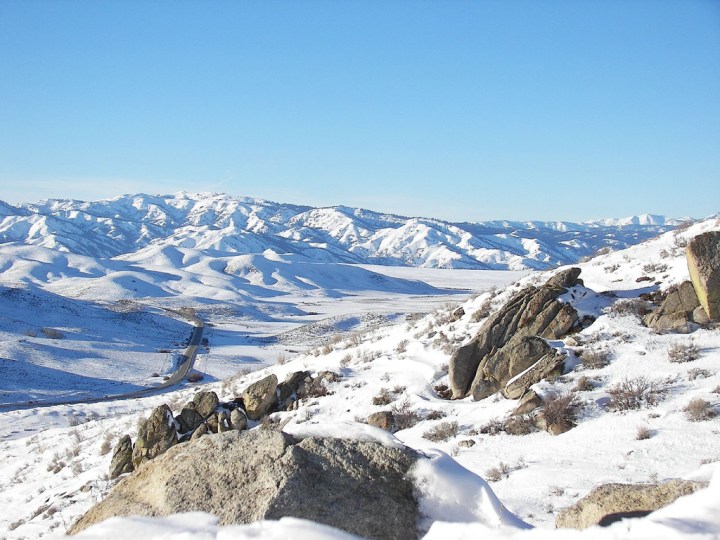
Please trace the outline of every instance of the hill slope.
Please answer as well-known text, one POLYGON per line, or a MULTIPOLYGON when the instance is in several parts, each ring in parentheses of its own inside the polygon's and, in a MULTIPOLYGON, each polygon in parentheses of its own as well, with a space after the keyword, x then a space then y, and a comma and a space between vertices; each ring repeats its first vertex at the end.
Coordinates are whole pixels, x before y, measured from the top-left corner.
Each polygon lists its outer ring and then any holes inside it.
POLYGON ((112 257, 133 252, 148 246, 169 246, 243 254, 260 253, 268 249, 280 253, 302 255, 316 261, 445 268, 490 269, 545 269, 564 264, 570 264, 605 247, 625 248, 673 228, 678 222, 648 215, 617 220, 605 220, 585 223, 492 221, 473 223, 453 223, 427 218, 411 218, 346 207, 315 208, 219 194, 181 192, 174 195, 154 196, 139 194, 98 201, 50 200, 15 207, 0 201, 0 243, 25 243, 93 257, 112 257))

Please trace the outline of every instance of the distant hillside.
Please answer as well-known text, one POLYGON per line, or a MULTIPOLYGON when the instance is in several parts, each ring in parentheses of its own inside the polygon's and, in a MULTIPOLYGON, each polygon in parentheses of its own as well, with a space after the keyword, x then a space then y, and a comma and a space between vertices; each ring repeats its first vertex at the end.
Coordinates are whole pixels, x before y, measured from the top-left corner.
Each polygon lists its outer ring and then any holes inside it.
POLYGON ((220 194, 182 192, 173 195, 153 196, 144 194, 128 195, 102 201, 50 200, 15 206, 0 201, 0 243, 25 243, 93 257, 111 257, 132 253, 149 246, 170 246, 239 254, 263 253, 267 248, 277 253, 301 255, 316 261, 411 266, 433 268, 500 269, 544 269, 575 262, 606 247, 621 249, 638 243, 675 227, 680 222, 653 215, 579 223, 532 221, 493 221, 473 223, 454 223, 428 218, 411 218, 344 206, 315 208, 220 194))

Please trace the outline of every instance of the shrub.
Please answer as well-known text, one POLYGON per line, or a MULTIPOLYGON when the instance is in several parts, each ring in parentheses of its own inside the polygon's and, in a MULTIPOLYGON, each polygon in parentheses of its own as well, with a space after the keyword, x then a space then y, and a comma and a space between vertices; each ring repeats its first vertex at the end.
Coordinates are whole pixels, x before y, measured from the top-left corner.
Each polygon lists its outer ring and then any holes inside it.
POLYGON ((513 416, 506 421, 503 428, 505 432, 511 435, 520 436, 529 434, 533 432, 535 428, 533 418, 530 414, 525 414, 523 415, 513 416))
POLYGON ((397 354, 401 354, 406 352, 409 341, 406 339, 402 339, 398 344, 395 349, 397 354))
POLYGON ((660 400, 662 396, 662 391, 657 382, 651 381, 644 377, 638 377, 631 379, 626 379, 609 389, 610 400, 607 407, 611 410, 616 411, 638 410, 644 406, 652 406, 657 404, 660 400))
POLYGON ((488 423, 484 425, 479 428, 479 433, 484 434, 492 435, 496 435, 504 431, 505 427, 503 421, 499 419, 491 419, 488 423))
POLYGON ((375 396, 372 400, 373 405, 382 406, 390 404, 394 400, 392 395, 387 388, 382 388, 377 396, 375 396))
POLYGON ((595 385, 592 380, 585 376, 582 376, 577 379, 574 389, 576 391, 590 391, 594 389, 595 385))
POLYGON ((44 336, 50 339, 64 339, 65 337, 64 333, 58 329, 55 328, 45 327, 40 330, 44 336))
POLYGON ((609 361, 609 352, 603 349, 593 348, 588 348, 580 351, 580 360, 583 366, 588 369, 599 369, 608 365, 609 361))
POLYGON ((709 370, 705 369, 697 368, 693 368, 688 371, 688 379, 691 381, 698 379, 707 378, 713 374, 709 370))
POLYGON ((438 420, 445 417, 446 413, 442 411, 438 410, 432 410, 427 414, 425 419, 428 420, 438 420))
POLYGON ((645 426, 642 426, 638 428, 636 436, 636 440, 645 440, 651 438, 652 434, 652 432, 649 428, 645 426))
POLYGON ((423 437, 433 442, 444 442, 457 435, 459 431, 459 424, 455 421, 445 421, 432 428, 424 433, 423 437))
POLYGON ((109 453, 112 449, 112 434, 110 433, 106 433, 104 438, 101 444, 100 451, 100 455, 105 455, 109 453))
POLYGON ((632 298, 628 299, 620 299, 604 310, 604 313, 612 317, 617 316, 633 316, 640 318, 650 312, 650 307, 647 301, 641 298, 632 298))
POLYGON ((686 414, 688 419, 693 422, 709 420, 718 415, 709 402, 700 398, 695 398, 689 402, 689 403, 683 410, 686 414))
POLYGON ((642 268, 643 272, 648 273, 660 273, 664 272, 668 270, 668 265, 664 263, 651 262, 646 264, 642 268))
POLYGON ((484 300, 477 310, 472 314, 471 319, 472 322, 478 322, 483 319, 488 317, 490 315, 492 306, 491 299, 489 298, 484 300))
POLYGON ((548 426, 554 424, 560 426, 563 430, 567 430, 574 426, 579 406, 578 400, 574 394, 569 393, 563 395, 549 396, 544 399, 544 415, 548 426))
POLYGON ((693 361, 698 359, 700 354, 700 349, 691 342, 686 344, 680 343, 674 343, 668 350, 668 358, 670 362, 677 363, 681 363, 693 361))
POLYGON ((398 404, 393 405, 391 409, 393 414, 394 423, 398 431, 413 427, 420 421, 420 417, 418 413, 412 409, 410 401, 407 398, 398 404))
POLYGON ((607 273, 612 273, 616 271, 620 268, 620 265, 617 263, 610 265, 604 267, 604 271, 607 273))

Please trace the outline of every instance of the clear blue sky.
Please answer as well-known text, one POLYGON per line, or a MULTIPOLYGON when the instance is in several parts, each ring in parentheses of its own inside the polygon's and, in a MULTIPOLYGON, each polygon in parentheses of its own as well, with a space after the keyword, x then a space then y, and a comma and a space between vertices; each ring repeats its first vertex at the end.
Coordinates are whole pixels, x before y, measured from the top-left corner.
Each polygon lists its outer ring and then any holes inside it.
POLYGON ((720 0, 488 1, 339 1, 188 2, 1 0, 0 5, 0 199, 17 202, 50 197, 96 198, 136 192, 217 191, 313 205, 339 204, 455 220, 514 219, 587 219, 643 213, 701 217, 720 211, 720 0))

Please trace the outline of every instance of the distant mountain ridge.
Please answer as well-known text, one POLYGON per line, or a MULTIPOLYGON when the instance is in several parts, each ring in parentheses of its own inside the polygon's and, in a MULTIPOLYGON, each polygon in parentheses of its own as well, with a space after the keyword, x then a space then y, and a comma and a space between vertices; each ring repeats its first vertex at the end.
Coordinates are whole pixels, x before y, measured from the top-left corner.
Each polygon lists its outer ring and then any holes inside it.
POLYGON ((16 206, 0 201, 0 243, 24 243, 87 256, 109 258, 136 252, 149 246, 173 246, 213 252, 243 254, 272 252, 301 255, 316 261, 411 266, 433 268, 499 269, 544 269, 563 264, 570 264, 605 247, 620 249, 636 244, 675 227, 681 222, 651 215, 577 223, 562 221, 491 221, 472 223, 455 223, 429 218, 413 218, 342 206, 317 208, 221 194, 180 192, 173 195, 127 195, 92 202, 54 199, 16 206))

